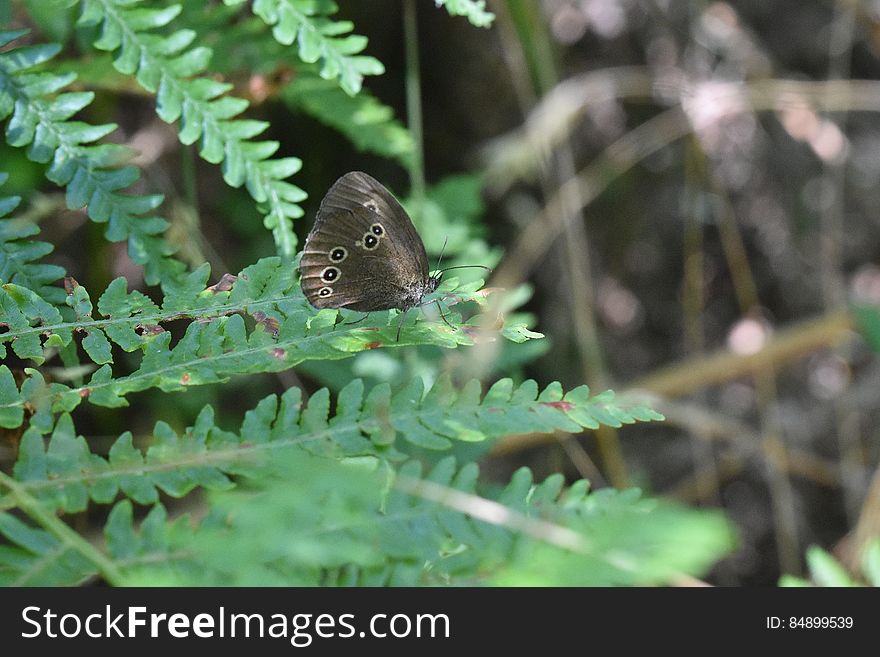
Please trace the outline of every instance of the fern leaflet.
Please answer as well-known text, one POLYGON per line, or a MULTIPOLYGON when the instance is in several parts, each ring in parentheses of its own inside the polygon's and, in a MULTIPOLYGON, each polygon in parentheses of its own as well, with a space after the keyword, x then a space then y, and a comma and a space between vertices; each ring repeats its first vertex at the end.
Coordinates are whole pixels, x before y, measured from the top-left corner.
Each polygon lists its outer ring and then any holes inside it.
POLYGON ((206 47, 191 47, 196 34, 192 29, 180 29, 165 37, 156 32, 170 25, 180 11, 180 5, 172 5, 159 9, 140 7, 140 0, 83 0, 79 24, 100 26, 100 36, 94 44, 97 49, 113 52, 113 65, 120 72, 134 76, 144 89, 157 95, 157 115, 168 124, 180 120, 179 137, 181 143, 188 145, 199 141, 199 154, 208 162, 222 165, 224 180, 232 187, 244 185, 254 200, 267 210, 263 224, 272 231, 279 253, 288 260, 294 256, 297 242, 291 221, 304 213, 298 204, 307 197, 302 190, 285 180, 301 169, 301 161, 294 157, 272 159, 280 144, 274 141, 251 141, 268 127, 267 122, 234 118, 248 107, 248 101, 227 94, 232 85, 202 76, 205 72, 213 51, 206 47))
MULTIPOLYGON (((36 45, 16 48, 0 53, 0 120, 12 115, 6 127, 6 140, 15 147, 28 146, 27 156, 33 161, 50 164, 45 175, 53 182, 67 188, 66 201, 71 209, 85 208, 92 221, 108 224, 105 233, 110 241, 128 240, 128 252, 133 261, 144 266, 146 281, 153 283, 179 275, 184 265, 169 257, 174 250, 160 237, 168 223, 163 218, 142 216, 157 207, 163 201, 159 195, 140 196, 119 193, 137 181, 140 172, 133 166, 121 166, 131 157, 128 148, 113 144, 91 144, 113 130, 115 125, 92 126, 69 118, 91 103, 94 96, 91 92, 60 92, 74 80, 74 74, 58 75, 47 72, 32 72, 34 68, 52 58, 60 48, 55 45, 36 45)), ((7 45, 27 32, 0 32, 0 45, 7 45)))
MULTIPOLYGON (((224 276, 217 284, 207 287, 208 265, 202 266, 183 279, 163 285, 165 297, 160 307, 139 291, 128 292, 125 279, 116 278, 98 300, 97 309, 105 318, 94 318, 95 308, 86 289, 69 278, 67 304, 75 310, 76 321, 64 322, 58 309, 27 288, 10 283, 0 288, 0 321, 9 327, 0 337, 0 357, 4 357, 9 343, 18 357, 43 363, 44 349, 69 346, 76 333, 83 335, 82 346, 89 359, 100 366, 86 385, 71 387, 59 383, 45 384, 38 371, 30 371, 19 400, 0 404, 0 417, 11 423, 25 404, 31 404, 39 413, 69 411, 86 399, 99 406, 125 406, 127 394, 155 387, 165 391, 181 391, 190 386, 223 382, 233 375, 282 371, 307 360, 335 360, 375 348, 427 344, 450 348, 500 336, 516 342, 542 336, 529 330, 515 314, 507 316, 502 326, 487 328, 463 322, 456 312, 450 313, 446 321, 461 324, 456 329, 446 323, 418 320, 404 326, 397 341, 397 323, 388 312, 374 313, 365 323, 336 325, 340 312, 328 309, 315 313, 302 294, 293 271, 294 265, 269 257, 243 270, 239 276, 224 276), (112 377, 113 343, 126 352, 143 351, 140 367, 128 376, 112 377), (182 318, 191 320, 182 338, 172 347, 171 334, 163 329, 161 323, 182 318)), ((435 295, 451 304, 465 301, 486 302, 486 292, 478 292, 480 280, 451 291, 455 281, 447 280, 435 295)))
MULTIPOLYGON (((565 393, 557 382, 539 392, 536 382, 527 381, 515 389, 510 379, 499 380, 482 398, 479 382, 474 380, 458 392, 447 379, 440 379, 426 394, 417 382, 393 395, 388 385, 378 385, 365 395, 363 383, 356 379, 340 392, 335 403, 336 414, 330 417, 330 393, 321 388, 305 406, 299 388, 290 388, 279 398, 272 394, 247 413, 237 434, 217 428, 212 407, 206 405, 191 428, 179 434, 162 421, 156 425, 150 446, 145 455, 135 448, 130 432, 118 437, 105 459, 91 452, 85 439, 76 435, 70 414, 64 413, 52 429, 47 446, 43 442, 44 425, 32 423, 22 438, 15 475, 23 487, 42 502, 68 512, 82 511, 90 500, 108 504, 120 491, 139 504, 158 502, 158 490, 177 498, 200 486, 212 489, 229 487, 228 475, 250 472, 290 447, 301 447, 310 452, 341 457, 365 457, 399 460, 414 446, 436 450, 448 450, 454 441, 485 441, 514 433, 563 431, 578 432, 604 424, 617 427, 640 420, 663 419, 660 415, 644 407, 618 405, 610 391, 591 397, 585 385, 565 393)), ((0 365, 0 401, 3 396, 8 369, 0 365)), ((13 500, 0 498, 0 508, 9 508, 13 500)))
MULTIPOLYGON (((358 461, 338 462, 294 450, 274 459, 253 478, 242 479, 243 489, 212 494, 212 513, 193 529, 186 520, 169 524, 163 506, 155 505, 137 531, 130 500, 116 504, 105 527, 106 553, 127 584, 157 583, 199 585, 305 585, 515 584, 590 585, 663 583, 682 572, 700 572, 731 547, 731 536, 722 516, 665 506, 641 497, 637 490, 591 492, 583 480, 564 491, 561 475, 536 483, 527 469, 520 469, 492 499, 477 495, 478 468, 472 464, 459 469, 452 458, 445 459, 423 475, 418 464, 410 461, 395 471, 358 461)), ((85 545, 61 564, 56 556, 63 544, 47 532, 0 513, 0 531, 14 544, 0 555, 0 577, 20 582, 30 575, 33 584, 49 578, 32 576, 38 563, 53 563, 55 582, 81 581, 98 560, 85 545)))
POLYGON ((485 0, 434 0, 437 7, 445 7, 451 16, 465 16, 471 24, 477 27, 490 27, 495 18, 494 14, 486 10, 486 4, 485 0))
MULTIPOLYGON (((40 231, 33 223, 20 221, 6 216, 18 206, 21 197, 0 197, 0 282, 5 283, 9 282, 33 290, 41 297, 53 305, 57 305, 64 302, 64 291, 52 284, 65 275, 64 269, 58 266, 35 262, 53 250, 50 244, 30 239, 40 231)), ((8 174, 0 173, 0 186, 6 179, 8 174)))
MULTIPOLYGON (((253 0, 252 11, 273 28, 271 33, 279 43, 287 46, 297 43, 299 59, 307 63, 320 63, 320 76, 327 80, 339 80, 339 86, 348 94, 354 97, 361 89, 364 75, 379 75, 384 73, 384 67, 380 61, 372 57, 359 55, 367 45, 367 38, 359 35, 349 34, 354 26, 348 21, 332 21, 327 17, 337 11, 337 5, 330 0, 253 0)), ((242 4, 245 0, 223 0, 228 5, 242 4)))

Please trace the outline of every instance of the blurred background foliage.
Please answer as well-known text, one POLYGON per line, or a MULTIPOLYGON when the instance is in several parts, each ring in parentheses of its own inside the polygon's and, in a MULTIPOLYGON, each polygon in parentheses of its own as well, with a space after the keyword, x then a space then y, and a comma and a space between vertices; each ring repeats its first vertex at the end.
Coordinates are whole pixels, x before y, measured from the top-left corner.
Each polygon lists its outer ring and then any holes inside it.
MULTIPOLYGON (((267 136, 306 164, 293 181, 309 194, 294 228, 302 245, 324 191, 345 171, 366 170, 405 200, 434 262, 447 240, 445 263, 497 266, 488 285, 507 288, 548 339, 445 352, 435 348, 369 351, 346 360, 313 363, 268 377, 193 388, 170 404, 158 390, 140 394, 141 413, 84 406, 76 430, 110 441, 123 431, 150 432, 157 410, 171 426, 185 427, 206 402, 231 424, 265 395, 293 386, 339 390, 354 376, 398 386, 418 375, 430 383, 441 372, 491 381, 502 375, 615 390, 660 410, 668 421, 571 435, 518 435, 484 446, 456 446, 458 456, 481 458, 483 469, 500 482, 526 464, 539 480, 555 472, 590 480, 595 488, 632 486, 691 505, 723 509, 738 529, 738 547, 705 577, 718 585, 766 585, 807 575, 807 546, 822 545, 857 580, 864 547, 880 533, 880 222, 880 120, 880 4, 872 0, 748 0, 705 2, 670 0, 489 0, 490 28, 479 29, 426 1, 339 2, 338 19, 350 20, 370 42, 363 54, 382 62, 384 74, 363 76, 364 92, 354 97, 321 75, 321 62, 303 65, 276 41, 248 37, 263 24, 231 2, 183 2, 184 22, 198 31, 197 43, 214 49, 209 70, 252 104, 247 117, 271 122, 267 136)), ((126 76, 108 73, 110 56, 91 49, 94 28, 74 26, 76 10, 36 0, 0 4, 0 24, 33 29, 29 40, 60 42, 62 68, 78 73, 77 86, 98 93, 84 120, 119 124, 109 139, 136 148, 144 192, 164 194, 171 241, 190 265, 211 262, 214 280, 277 251, 248 192, 224 185, 220 168, 201 160, 154 111, 155 100, 126 76)), ((0 143, 0 167, 11 174, 2 192, 28 196, 24 214, 40 224, 42 239, 56 245, 49 259, 93 291, 121 275, 143 290, 143 272, 80 211, 67 210, 62 196, 22 151, 0 143)))

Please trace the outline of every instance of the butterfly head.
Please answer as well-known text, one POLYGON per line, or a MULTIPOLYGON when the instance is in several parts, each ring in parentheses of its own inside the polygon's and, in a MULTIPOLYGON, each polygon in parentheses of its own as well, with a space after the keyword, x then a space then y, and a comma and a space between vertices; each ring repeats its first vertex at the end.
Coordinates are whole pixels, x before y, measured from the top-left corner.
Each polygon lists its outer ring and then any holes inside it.
POLYGON ((410 285, 405 288, 399 302, 395 307, 405 311, 411 308, 423 305, 425 296, 435 291, 439 286, 442 274, 437 274, 413 281, 410 285))
POLYGON ((433 292, 438 288, 442 280, 443 273, 441 272, 436 273, 436 274, 429 276, 425 290, 425 294, 433 292))

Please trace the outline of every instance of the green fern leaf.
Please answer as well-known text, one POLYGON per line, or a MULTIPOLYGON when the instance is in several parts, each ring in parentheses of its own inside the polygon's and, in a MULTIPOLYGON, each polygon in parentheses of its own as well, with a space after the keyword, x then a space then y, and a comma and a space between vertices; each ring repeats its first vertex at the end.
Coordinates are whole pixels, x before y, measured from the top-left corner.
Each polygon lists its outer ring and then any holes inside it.
POLYGON ((6 365, 0 365, 0 427, 7 428, 13 428, 21 426, 24 418, 24 406, 21 402, 18 388, 12 373, 6 365))
MULTIPOLYGON (((720 515, 659 505, 633 491, 588 494, 582 485, 577 495, 563 494, 559 475, 537 484, 527 470, 519 470, 495 500, 478 496, 474 489, 479 471, 473 464, 459 469, 447 458, 423 475, 417 462, 408 462, 396 474, 355 462, 344 463, 292 453, 277 461, 272 475, 264 470, 248 487, 246 496, 236 491, 212 495, 213 515, 188 534, 180 533, 170 542, 178 554, 176 567, 190 566, 176 583, 205 585, 214 583, 312 585, 329 582, 366 585, 468 584, 481 583, 564 585, 652 584, 667 582, 680 573, 699 573, 731 547, 731 533, 720 515), (571 548, 563 547, 561 537, 571 540, 571 548), (393 484, 390 490, 383 484, 389 476, 393 484)), ((168 579, 168 565, 140 571, 139 576, 168 579)))
MULTIPOLYGON (((279 43, 287 46, 297 43, 299 58, 306 63, 320 63, 320 76, 326 80, 339 80, 339 85, 348 95, 355 96, 361 89, 364 75, 379 75, 384 73, 384 65, 374 57, 356 56, 367 46, 367 38, 357 35, 350 35, 353 26, 349 21, 332 22, 326 17, 336 12, 336 3, 325 0, 253 0, 252 11, 269 25, 273 27, 272 34, 279 43)), ((239 4, 235 0, 226 4, 239 4)))
POLYGON ((157 114, 162 120, 171 123, 179 120, 179 138, 182 144, 192 144, 200 140, 199 153, 206 161, 222 165, 224 180, 233 187, 245 186, 251 196, 265 210, 264 225, 272 231, 279 253, 286 258, 293 258, 297 241, 291 222, 304 213, 298 204, 306 198, 304 191, 284 180, 300 169, 301 163, 297 158, 286 158, 279 163, 270 159, 280 145, 274 141, 251 141, 269 126, 264 122, 234 119, 248 107, 247 101, 227 95, 232 85, 201 76, 205 73, 212 54, 208 47, 191 47, 196 32, 185 28, 162 36, 158 30, 167 30, 180 11, 180 4, 158 9, 141 7, 141 0, 83 0, 79 25, 100 25, 100 36, 94 44, 97 49, 113 52, 113 65, 120 72, 133 75, 148 92, 156 94, 157 114))
MULTIPOLYGON (((5 335, 17 335, 16 339, 12 342, 13 351, 22 359, 30 359, 39 365, 45 360, 40 339, 40 326, 57 326, 58 330, 53 332, 53 336, 63 344, 69 343, 72 334, 70 329, 63 326, 63 319, 58 309, 27 288, 10 283, 0 286, 0 321, 10 329, 5 335)), ((5 357, 6 352, 5 344, 0 343, 0 357, 5 357)))
POLYGON ((408 130, 394 118, 393 110, 362 89, 356 96, 351 96, 340 89, 338 85, 321 77, 304 65, 295 78, 281 90, 280 97, 289 106, 307 114, 343 134, 359 150, 394 158, 407 165, 413 150, 413 140, 408 130))
POLYGON ((465 16, 471 24, 477 27, 490 27, 495 17, 493 13, 486 11, 486 4, 485 0, 434 0, 437 7, 444 6, 451 16, 465 16))
POLYGON ((864 582, 854 579, 843 565, 825 550, 817 546, 812 546, 807 549, 806 560, 810 575, 812 581, 789 575, 784 575, 780 578, 779 586, 788 587, 806 587, 814 585, 824 587, 857 587, 867 585, 875 587, 880 586, 880 540, 875 539, 867 543, 863 548, 861 559, 861 565, 864 582))
POLYGON ((71 549, 47 531, 32 527, 8 513, 0 513, 0 534, 6 537, 10 544, 0 546, 0 586, 56 586, 80 584, 95 574, 94 565, 81 554, 71 549))
MULTIPOLYGON (((295 74, 283 82, 275 94, 291 108, 306 114, 343 134, 357 149, 396 159, 407 165, 413 148, 412 138, 407 129, 395 118, 393 109, 382 103, 364 87, 354 97, 342 89, 337 80, 329 80, 321 76, 320 65, 303 62, 295 66, 295 74)), ((219 72, 233 76, 245 73, 265 75, 270 79, 280 71, 288 71, 292 65, 288 48, 266 35, 264 22, 258 18, 244 18, 237 16, 232 20, 219 11, 206 12, 201 8, 185 5, 183 19, 197 29, 204 40, 209 40, 216 53, 214 66, 219 72), (228 52, 235 52, 235 58, 222 56, 228 52)))
MULTIPOLYGON (((19 205, 20 197, 0 197, 0 283, 12 283, 34 291, 39 296, 55 306, 64 301, 64 292, 53 284, 64 275, 64 268, 36 262, 53 251, 52 245, 30 239, 39 232, 38 227, 31 223, 6 217, 19 205)), ((6 179, 8 174, 0 173, 0 186, 6 179)))
MULTIPOLYGON (((32 425, 23 435, 15 476, 40 501, 69 512, 83 511, 89 499, 103 504, 113 499, 120 490, 139 504, 156 503, 160 490, 177 498, 198 487, 223 490, 231 485, 227 475, 259 472, 269 458, 292 448, 301 448, 313 454, 400 460, 411 446, 440 450, 450 448, 453 440, 484 441, 523 431, 548 432, 559 430, 581 431, 584 425, 599 426, 595 418, 612 407, 616 416, 635 422, 633 411, 587 397, 584 387, 570 392, 572 402, 542 402, 535 383, 529 380, 515 389, 510 380, 499 381, 481 399, 479 382, 471 381, 460 394, 447 379, 441 379, 425 394, 419 381, 393 395, 387 385, 378 386, 365 396, 363 383, 357 379, 341 390, 335 403, 336 415, 330 416, 330 394, 325 388, 316 392, 305 406, 299 388, 288 389, 280 398, 271 394, 245 415, 238 435, 215 427, 213 410, 206 405, 191 428, 179 435, 162 421, 155 426, 152 442, 144 455, 134 447, 131 434, 123 434, 112 446, 106 459, 91 453, 84 439, 76 435, 69 415, 65 412, 54 427, 47 447, 43 442, 44 428, 32 425)), ((0 367, 0 403, 15 394, 15 385, 6 367, 0 367)), ((518 498, 528 484, 524 482, 512 494, 518 498)))
MULTIPOLYGON (((138 292, 127 293, 125 280, 114 281, 98 301, 98 308, 107 318, 95 318, 87 293, 73 282, 68 303, 78 311, 76 321, 64 323, 58 310, 31 291, 11 283, 0 287, 0 318, 10 329, 0 335, 0 350, 9 342, 17 355, 42 363, 45 348, 69 346, 75 333, 84 335, 83 347, 91 360, 100 366, 85 385, 74 387, 54 383, 51 396, 35 382, 31 393, 42 400, 49 399, 55 412, 69 411, 87 398, 93 404, 114 407, 125 405, 127 394, 155 387, 165 391, 183 390, 190 386, 224 382, 232 375, 281 371, 310 360, 336 360, 376 348, 429 344, 449 348, 473 344, 478 328, 467 323, 456 329, 442 322, 414 318, 403 327, 397 341, 398 323, 392 313, 376 313, 366 321, 355 325, 337 324, 338 310, 313 311, 297 286, 293 263, 282 263, 279 258, 266 258, 240 272, 238 277, 223 277, 228 284, 207 287, 208 268, 206 264, 186 276, 163 284, 164 300, 160 308, 138 292), (112 342, 126 351, 143 351, 140 365, 135 372, 115 379, 108 363, 112 362, 112 342), (182 338, 172 348, 170 335, 160 324, 179 319, 191 320, 182 338)), ((486 302, 476 291, 480 281, 455 291, 456 301, 486 302)), ((441 297, 448 292, 453 281, 447 281, 436 294, 441 297)), ((459 314, 452 312, 446 321, 462 323, 459 314)), ((513 323, 514 330, 527 331, 522 324, 513 323)), ((509 325, 501 327, 502 336, 509 325)))
MULTIPOLYGON (((184 265, 168 257, 173 251, 160 237, 167 224, 162 218, 142 216, 158 207, 162 200, 160 196, 138 196, 120 193, 139 179, 137 168, 119 165, 131 158, 128 149, 114 144, 96 145, 92 143, 115 129, 113 125, 93 126, 69 119, 92 101, 93 94, 89 92, 59 93, 76 78, 73 73, 62 75, 31 71, 34 67, 52 58, 59 49, 56 45, 36 45, 16 48, 0 53, 0 119, 9 118, 6 128, 6 140, 15 147, 28 147, 27 154, 33 161, 50 164, 45 175, 54 183, 66 187, 68 208, 85 208, 93 221, 107 224, 105 234, 110 241, 128 241, 129 254, 134 261, 145 266, 145 278, 152 283, 179 275, 184 265)), ((25 32, 0 32, 0 43, 10 43, 25 32)))
MULTIPOLYGON (((81 546, 66 543, 48 531, 33 527, 7 513, 0 513, 0 534, 6 537, 11 545, 0 546, 0 586, 59 586, 80 584, 98 575, 94 559, 85 554, 81 546)), ((128 500, 123 500, 115 505, 109 515, 104 531, 106 550, 110 563, 118 563, 129 577, 135 577, 140 563, 148 563, 159 556, 167 559, 170 549, 170 537, 174 535, 176 525, 168 522, 167 514, 162 504, 156 504, 136 529, 134 524, 132 503, 128 500)), ((153 575, 152 586, 162 583, 153 575)))
POLYGON ((141 523, 138 532, 134 529, 132 505, 128 500, 124 500, 115 505, 108 518, 104 533, 108 552, 113 558, 124 562, 130 568, 136 565, 139 559, 149 561, 155 554, 167 550, 173 525, 169 527, 167 521, 167 512, 161 504, 155 504, 141 523))
MULTIPOLYGON (((135 502, 154 503, 157 487, 177 497, 199 485, 215 490, 209 505, 211 512, 197 527, 187 522, 168 523, 164 507, 156 504, 137 530, 129 499, 116 504, 106 523, 104 557, 90 543, 57 540, 58 533, 32 526, 5 513, 0 514, 0 532, 10 544, 0 550, 0 582, 23 584, 72 584, 111 570, 126 584, 156 583, 196 585, 236 584, 339 585, 493 584, 564 585, 662 584, 683 573, 699 574, 732 546, 730 530, 719 514, 680 509, 643 498, 637 490, 590 492, 585 481, 565 489, 560 474, 537 484, 528 469, 520 469, 492 499, 477 495, 478 469, 473 463, 459 469, 452 458, 443 459, 424 474, 420 463, 410 460, 396 469, 378 459, 317 457, 314 451, 326 452, 321 443, 339 432, 340 425, 327 432, 328 395, 320 393, 303 409, 298 390, 291 389, 278 403, 270 396, 248 415, 239 436, 215 428, 211 409, 205 408, 192 428, 179 436, 167 426, 157 425, 154 444, 145 455, 133 448, 128 433, 118 440, 106 461, 89 453, 85 441, 75 436, 69 418, 60 419, 46 448, 36 429, 26 431, 16 469, 15 499, 32 498, 70 510, 83 508, 87 497, 109 504, 119 488, 135 502), (240 489, 235 490, 224 472, 245 475, 240 489)), ((354 383, 336 401, 341 424, 357 421, 363 386, 354 383)), ((482 401, 496 404, 519 391, 504 382, 482 401)), ((448 389, 433 392, 432 400, 449 394, 448 389)), ((532 397, 536 388, 528 383, 525 399, 532 397)))

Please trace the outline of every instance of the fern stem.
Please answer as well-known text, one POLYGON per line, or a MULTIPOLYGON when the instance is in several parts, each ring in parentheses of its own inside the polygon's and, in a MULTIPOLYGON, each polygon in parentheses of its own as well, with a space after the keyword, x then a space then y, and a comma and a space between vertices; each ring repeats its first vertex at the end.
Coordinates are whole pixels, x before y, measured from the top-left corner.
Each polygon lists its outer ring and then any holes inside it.
MULTIPOLYGON (((529 535, 537 539, 564 549, 585 554, 593 554, 597 551, 585 535, 560 524, 529 516, 510 508, 499 502, 423 479, 410 477, 405 475, 398 475, 394 483, 399 490, 414 496, 437 503, 493 525, 500 526, 529 535)), ((632 570, 631 566, 623 562, 613 564, 625 570, 632 570)), ((614 557, 597 555, 611 562, 614 557)))
POLYGON ((0 472, 0 484, 6 487, 21 509, 32 519, 67 546, 76 551, 95 565, 106 581, 114 585, 120 585, 123 581, 123 577, 115 563, 94 546, 78 534, 53 513, 45 508, 40 502, 29 494, 21 484, 5 473, 0 472))
POLYGON ((411 193, 418 207, 417 215, 420 218, 425 192, 424 150, 422 125, 423 121, 421 94, 420 65, 418 43, 417 14, 415 0, 404 0, 404 10, 403 14, 406 67, 407 122, 413 139, 413 151, 409 163, 411 193))

